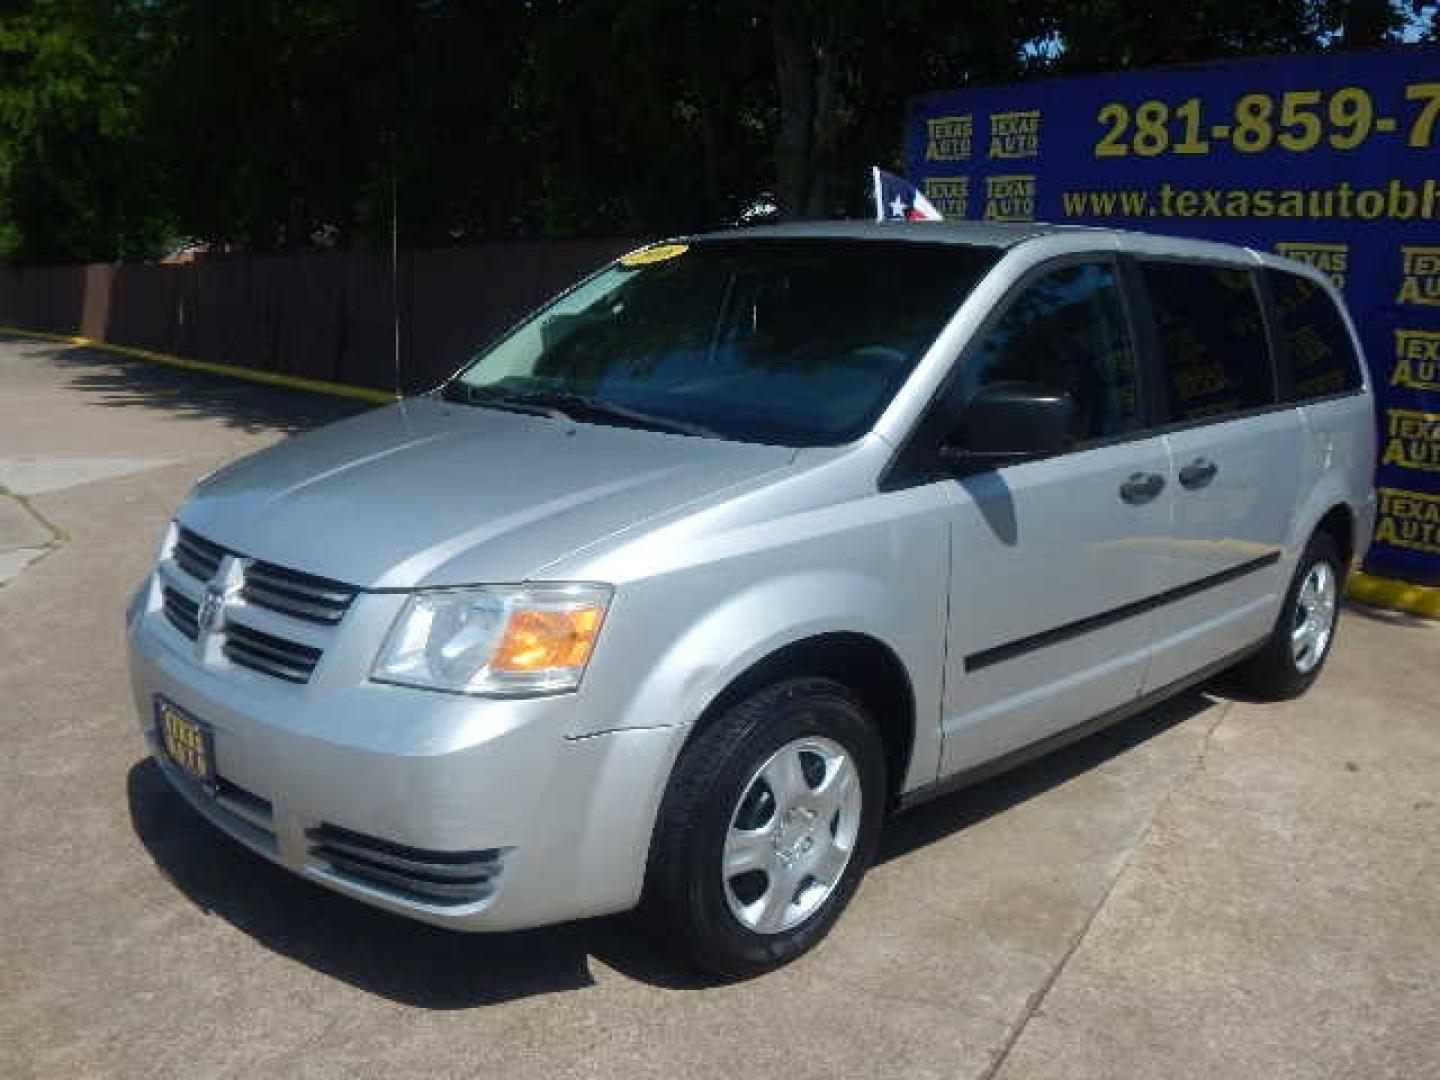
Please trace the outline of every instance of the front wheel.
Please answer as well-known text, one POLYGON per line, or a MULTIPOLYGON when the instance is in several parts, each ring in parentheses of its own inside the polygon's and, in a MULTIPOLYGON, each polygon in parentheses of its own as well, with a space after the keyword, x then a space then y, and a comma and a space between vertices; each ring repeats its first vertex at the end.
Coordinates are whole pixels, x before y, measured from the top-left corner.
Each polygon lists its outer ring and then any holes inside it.
POLYGON ((1344 576, 1340 555, 1332 538, 1322 532, 1313 536, 1303 553, 1274 628, 1263 649, 1235 669, 1240 685, 1252 694, 1268 700, 1282 700, 1299 696, 1315 681, 1327 657, 1335 635, 1344 576))
POLYGON ((731 708, 698 734, 682 754, 661 807, 649 872, 650 903, 696 965, 729 978, 765 972, 793 960, 820 940, 843 911, 870 862, 878 835, 885 784, 882 745, 863 706, 848 689, 828 679, 796 678, 768 686, 731 708))

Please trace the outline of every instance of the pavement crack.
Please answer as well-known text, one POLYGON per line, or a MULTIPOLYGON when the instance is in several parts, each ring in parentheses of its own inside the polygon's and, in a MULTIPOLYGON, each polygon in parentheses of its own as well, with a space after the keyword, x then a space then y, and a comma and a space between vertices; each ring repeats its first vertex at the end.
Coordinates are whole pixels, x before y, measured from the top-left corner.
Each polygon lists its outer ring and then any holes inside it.
POLYGON ((1139 833, 1124 849, 1113 874, 1100 897, 1038 987, 1028 998, 1019 1018, 1013 1023, 1002 1044, 985 1070, 979 1074, 978 1080, 993 1080, 1007 1061, 1030 1022, 1039 1012, 1046 998, 1073 956, 1088 936, 1096 920, 1109 903, 1118 885, 1128 871, 1134 855, 1146 842, 1151 835, 1157 822, 1181 790, 1188 786, 1204 769, 1214 734, 1234 706, 1234 702, 1226 701, 1217 710, 1215 717, 1208 725, 1189 765, 1179 773, 1158 801, 1139 833))
POLYGON ((68 532, 54 523, 45 515, 35 507, 29 498, 0 484, 0 496, 8 497, 16 502, 20 507, 27 514, 49 534, 49 538, 44 547, 58 547, 69 540, 68 532))
POLYGON ((23 514, 36 523, 45 535, 43 542, 15 545, 6 544, 0 551, 0 588, 4 588, 18 577, 22 572, 31 568, 63 547, 70 538, 68 532, 50 520, 46 515, 39 511, 27 497, 0 483, 0 504, 7 498, 13 501, 23 514))

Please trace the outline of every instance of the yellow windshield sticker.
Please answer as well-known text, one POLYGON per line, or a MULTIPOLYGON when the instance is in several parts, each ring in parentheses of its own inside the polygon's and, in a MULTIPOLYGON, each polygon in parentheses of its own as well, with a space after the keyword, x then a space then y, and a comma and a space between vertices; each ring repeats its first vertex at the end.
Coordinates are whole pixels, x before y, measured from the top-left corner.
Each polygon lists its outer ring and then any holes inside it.
POLYGON ((637 250, 622 257, 618 262, 625 267, 637 267, 664 261, 675 258, 685 253, 688 249, 688 244, 663 244, 637 250))

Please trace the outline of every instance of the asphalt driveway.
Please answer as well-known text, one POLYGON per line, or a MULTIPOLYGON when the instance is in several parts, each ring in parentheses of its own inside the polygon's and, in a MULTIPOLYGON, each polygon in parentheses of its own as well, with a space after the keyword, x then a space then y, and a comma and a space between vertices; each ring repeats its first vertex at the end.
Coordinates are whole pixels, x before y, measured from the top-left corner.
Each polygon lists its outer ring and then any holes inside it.
POLYGON ((830 941, 793 968, 741 985, 712 985, 678 966, 628 917, 495 937, 458 936, 375 912, 293 878, 224 839, 194 815, 145 759, 126 682, 121 623, 125 600, 146 569, 165 521, 194 479, 233 457, 356 408, 340 401, 124 362, 79 349, 0 339, 0 905, 0 1076, 7 1077, 883 1077, 1286 1077, 1425 1078, 1440 1075, 1440 624, 1350 609, 1321 683, 1298 703, 1261 706, 1196 692, 1022 770, 899 819, 888 832, 882 859, 830 941))

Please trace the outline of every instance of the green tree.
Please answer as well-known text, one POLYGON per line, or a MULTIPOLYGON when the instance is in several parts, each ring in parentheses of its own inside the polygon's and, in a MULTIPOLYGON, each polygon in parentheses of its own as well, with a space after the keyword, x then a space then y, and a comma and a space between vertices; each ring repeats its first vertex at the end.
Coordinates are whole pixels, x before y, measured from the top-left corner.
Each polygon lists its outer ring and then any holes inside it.
POLYGON ((388 239, 392 174, 399 191, 401 243, 431 245, 528 235, 655 234, 715 225, 764 188, 774 189, 792 217, 865 212, 865 165, 899 166, 904 101, 917 93, 1063 73, 1389 43, 1402 31, 1436 33, 1435 4, 1416 0, 1197 0, 1167 7, 1146 0, 468 0, 11 0, 0 18, 0 257, 29 261, 144 258, 187 238, 255 250, 378 244, 388 239))
POLYGON ((1356 49, 1377 47, 1392 43, 1396 40, 1406 21, 1405 7, 1410 6, 1418 12, 1420 4, 1409 5, 1392 3, 1388 0, 1333 0, 1327 7, 1327 16, 1338 25, 1340 43, 1346 48, 1356 49))
POLYGON ((161 242, 173 225, 161 195, 148 177, 155 147, 147 140, 142 109, 144 88, 140 72, 148 39, 147 5, 141 0, 123 0, 103 5, 76 0, 27 0, 0 19, 0 254, 26 262, 144 256, 161 242))

